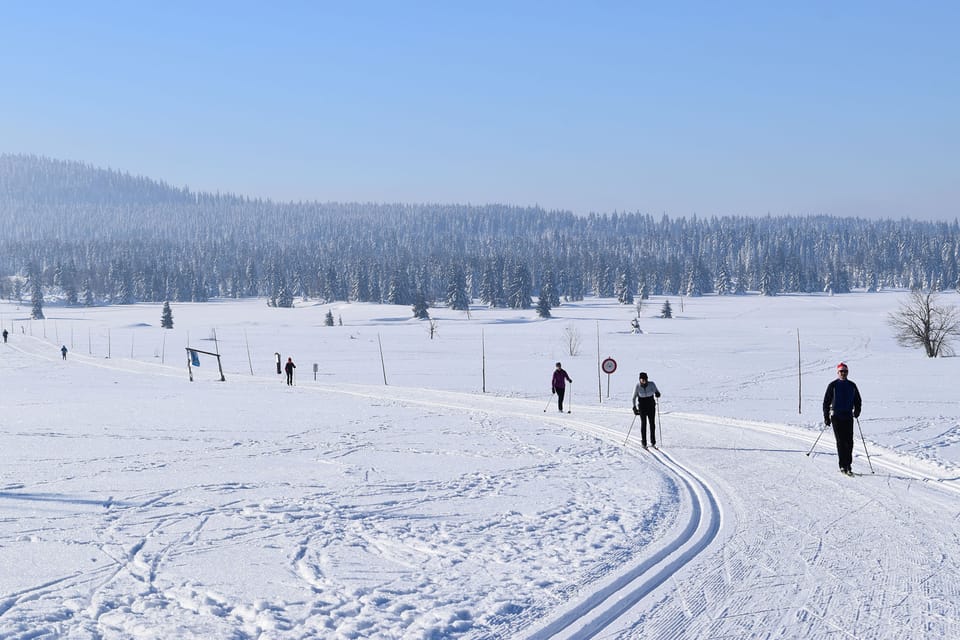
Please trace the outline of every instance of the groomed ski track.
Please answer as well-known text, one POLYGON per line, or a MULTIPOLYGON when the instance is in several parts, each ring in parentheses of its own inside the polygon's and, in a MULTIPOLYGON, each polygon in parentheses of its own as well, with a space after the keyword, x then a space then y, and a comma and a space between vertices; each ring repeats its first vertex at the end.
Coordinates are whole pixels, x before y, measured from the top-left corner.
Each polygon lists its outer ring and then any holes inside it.
POLYGON ((539 401, 483 395, 398 387, 334 386, 318 386, 313 388, 331 393, 351 393, 361 397, 443 408, 529 418, 541 412, 545 421, 620 444, 638 457, 638 463, 658 464, 663 473, 674 476, 686 495, 684 522, 672 539, 663 541, 646 557, 631 563, 618 574, 607 577, 591 591, 558 608, 545 624, 542 620, 534 629, 522 629, 517 636, 537 640, 556 638, 584 639, 597 637, 615 621, 640 603, 707 548, 719 534, 722 520, 720 505, 713 489, 692 470, 677 462, 663 449, 643 449, 636 438, 624 443, 625 431, 599 422, 618 421, 628 414, 621 408, 574 408, 570 414, 555 412, 552 403, 546 413, 537 408, 539 401))
POLYGON ((654 464, 684 487, 683 523, 672 538, 651 546, 649 553, 556 607, 547 618, 508 634, 478 635, 483 638, 521 637, 533 640, 606 638, 900 638, 921 626, 919 637, 951 637, 960 631, 960 600, 957 519, 958 478, 940 476, 934 466, 872 445, 869 463, 858 438, 854 464, 861 477, 851 479, 838 473, 832 434, 825 434, 808 458, 807 454, 820 432, 795 426, 680 412, 663 412, 667 430, 659 432, 660 449, 641 449, 636 424, 630 441, 623 443, 632 415, 625 407, 573 405, 572 414, 543 412, 540 400, 396 387, 317 386, 317 390, 469 411, 522 416, 542 414, 545 421, 626 447, 643 464, 654 464), (725 475, 724 461, 708 461, 700 453, 713 449, 735 457, 733 482, 742 482, 741 458, 758 467, 745 476, 758 480, 745 493, 725 475), (909 553, 871 548, 891 536, 909 536, 909 553), (765 457, 754 453, 770 454, 787 461, 768 471, 765 457), (905 572, 913 577, 905 584, 891 583, 886 576, 905 572), (940 510, 950 514, 946 520, 920 525, 940 510), (790 495, 793 490, 815 497, 812 505, 790 495), (782 511, 782 503, 797 503, 796 518, 782 511), (928 606, 931 599, 949 610, 947 615, 928 606), (765 509, 767 499, 778 508, 765 509))
MULTIPOLYGON (((855 468, 863 476, 850 479, 837 474, 831 434, 825 434, 811 457, 804 456, 820 432, 798 427, 665 410, 666 430, 659 435, 663 450, 640 450, 636 426, 626 448, 642 464, 656 465, 684 488, 683 523, 672 538, 651 546, 649 553, 554 608, 547 620, 527 621, 513 633, 475 634, 470 637, 578 638, 783 637, 893 638, 920 629, 913 637, 952 637, 960 631, 956 519, 958 479, 939 477, 933 467, 871 446, 873 474, 857 440, 855 468), (856 557, 857 546, 890 536, 910 536, 878 551, 889 557, 879 558, 864 547, 862 560, 856 557), (794 480, 797 492, 825 496, 821 512, 810 514, 809 503, 782 488, 784 480, 794 480), (756 467, 727 474, 721 460, 732 453, 756 467), (888 573, 912 576, 905 584, 890 584, 884 577, 887 563, 896 563, 899 569, 888 573), (790 461, 766 473, 771 456, 790 461), (745 493, 737 483, 752 477, 756 483, 745 493), (945 515, 938 523, 930 514, 931 504, 945 515), (914 499, 920 506, 912 512, 904 499, 914 499), (769 541, 771 532, 790 541, 769 541), (910 551, 891 558, 902 544, 910 551), (791 518, 790 506, 797 508, 797 519, 791 518), (883 531, 892 524, 899 528, 894 532, 883 531), (934 597, 938 607, 925 606, 934 597), (854 558, 844 551, 853 545, 854 558)), ((632 415, 623 407, 574 405, 572 414, 542 411, 542 400, 378 385, 326 385, 310 383, 299 386, 297 392, 348 394, 367 399, 542 420, 621 445, 632 415)), ((93 366, 141 374, 184 376, 179 369, 121 359, 109 360, 71 356, 93 366)), ((47 344, 25 340, 15 349, 55 362, 47 344)), ((231 375, 230 384, 275 385, 275 380, 231 375)))

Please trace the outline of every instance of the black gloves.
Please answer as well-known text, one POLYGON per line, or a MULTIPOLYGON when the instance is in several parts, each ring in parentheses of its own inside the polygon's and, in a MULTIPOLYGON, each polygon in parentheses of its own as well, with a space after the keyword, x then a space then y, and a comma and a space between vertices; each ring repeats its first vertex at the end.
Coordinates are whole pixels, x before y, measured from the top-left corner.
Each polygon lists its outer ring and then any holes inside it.
POLYGON ((831 420, 829 415, 825 415, 824 418, 824 423, 826 426, 830 426, 831 424, 831 420))
POLYGON ((656 390, 655 395, 656 398, 660 398, 661 396, 660 392, 656 390))
POLYGON ((640 409, 637 407, 633 407, 633 411, 635 415, 640 415, 640 409))
POLYGON ((853 413, 853 417, 856 419, 859 418, 860 412, 861 411, 857 410, 853 413))
POLYGON ((553 386, 551 389, 551 394, 555 394, 556 392, 556 390, 553 386))

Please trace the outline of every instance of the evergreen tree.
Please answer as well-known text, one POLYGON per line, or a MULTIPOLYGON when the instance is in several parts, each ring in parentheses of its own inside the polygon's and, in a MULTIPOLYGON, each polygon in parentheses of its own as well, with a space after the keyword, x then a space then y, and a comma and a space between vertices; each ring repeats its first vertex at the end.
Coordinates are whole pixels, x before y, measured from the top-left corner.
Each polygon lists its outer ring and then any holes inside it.
POLYGON ((44 301, 42 286, 40 279, 39 270, 30 277, 31 303, 31 319, 45 319, 43 311, 44 301))
POLYGON ((88 307, 92 307, 95 303, 95 299, 91 288, 89 280, 84 281, 82 296, 84 306, 88 307))
POLYGON ((450 269, 446 298, 447 303, 450 308, 456 310, 469 310, 470 299, 468 294, 465 273, 461 267, 455 266, 450 269))
POLYGON ((545 319, 551 318, 551 308, 549 300, 546 296, 542 295, 538 297, 538 302, 536 306, 536 311, 539 317, 545 319))
POLYGON ((532 287, 530 272, 525 264, 518 262, 513 267, 507 295, 508 297, 508 307, 515 309, 529 309, 532 305, 531 289, 532 287))
POLYGON ((670 304, 669 300, 665 300, 664 304, 662 305, 660 317, 663 318, 673 318, 672 312, 672 308, 670 304))
POLYGON ((161 327, 167 329, 171 329, 174 327, 172 310, 170 306, 169 301, 165 301, 162 308, 161 321, 161 327))
POLYGON ((615 289, 615 293, 620 304, 633 304, 634 300, 633 292, 635 287, 633 273, 629 266, 625 266, 621 271, 617 278, 615 289))
POLYGON ((327 314, 325 316, 325 323, 324 321, 325 326, 334 326, 334 318, 332 312, 332 310, 328 310, 327 314))
POLYGON ((729 276, 725 265, 721 264, 718 269, 716 283, 716 293, 721 296, 726 295, 730 292, 730 285, 731 287, 729 276))
POLYGON ((549 269, 544 272, 541 287, 541 295, 546 297, 551 309, 561 305, 560 297, 554 274, 552 270, 549 269))
POLYGON ((413 312, 413 317, 422 320, 429 319, 429 307, 424 294, 422 290, 418 290, 415 296, 415 300, 412 308, 413 312))
POLYGON ((406 269, 398 267, 393 272, 390 278, 386 300, 388 304, 399 305, 405 305, 412 304, 413 300, 413 296, 410 290, 409 278, 406 269))
POLYGON ((479 295, 481 302, 491 307, 497 307, 504 305, 504 296, 502 270, 499 266, 498 261, 491 260, 486 266, 482 274, 479 295))

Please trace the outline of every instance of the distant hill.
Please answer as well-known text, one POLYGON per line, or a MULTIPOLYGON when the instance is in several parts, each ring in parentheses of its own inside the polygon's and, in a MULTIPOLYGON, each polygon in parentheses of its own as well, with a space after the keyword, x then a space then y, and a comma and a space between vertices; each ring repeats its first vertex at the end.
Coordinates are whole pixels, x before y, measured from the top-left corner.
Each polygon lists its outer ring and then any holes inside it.
POLYGON ((0 159, 0 195, 4 200, 78 204, 132 204, 186 203, 194 196, 187 190, 174 188, 161 182, 112 170, 99 169, 84 163, 57 160, 31 155, 1 154, 0 159))
POLYGON ((616 296, 629 305, 635 296, 807 292, 895 287, 956 288, 960 283, 960 231, 957 224, 811 216, 669 219, 640 213, 576 216, 569 212, 500 205, 320 203, 281 203, 179 189, 145 177, 37 156, 0 154, 0 296, 22 296, 24 287, 70 304, 205 299, 218 296, 265 296, 270 304, 289 306, 297 298, 390 302, 409 306, 418 296, 438 304, 462 305, 465 298, 496 305, 531 308, 534 296, 544 296, 552 306, 589 295, 616 296))

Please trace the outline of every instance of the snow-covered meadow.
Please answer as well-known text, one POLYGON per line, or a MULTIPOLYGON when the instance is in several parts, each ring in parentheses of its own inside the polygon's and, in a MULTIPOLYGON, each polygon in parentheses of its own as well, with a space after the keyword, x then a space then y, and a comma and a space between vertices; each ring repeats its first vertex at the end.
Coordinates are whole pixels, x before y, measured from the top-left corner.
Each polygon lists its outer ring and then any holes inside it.
POLYGON ((44 321, 28 321, 29 307, 0 302, 0 322, 11 334, 0 355, 0 638, 960 638, 960 396, 955 390, 960 358, 930 359, 897 345, 885 320, 906 294, 672 298, 674 319, 658 318, 664 298, 643 301, 639 336, 629 331, 637 308, 595 299, 560 306, 544 321, 532 311, 431 309, 436 337, 403 306, 299 302, 294 309, 268 308, 261 299, 173 305, 175 329, 162 330, 160 305, 76 308, 48 305, 44 321), (838 474, 832 431, 822 432, 822 392, 843 359, 865 400, 857 441, 853 479, 838 474), (660 451, 642 451, 628 405, 640 369, 662 388, 660 451), (559 413, 550 398, 550 374, 559 360, 573 377, 569 413, 559 413), (220 382, 214 359, 203 355, 188 381, 187 346, 221 354, 226 382, 220 382), (297 362, 296 385, 288 388, 275 370, 275 353, 297 362), (598 376, 598 359, 617 361, 616 373, 598 376), (338 324, 323 326, 329 310, 338 324))

